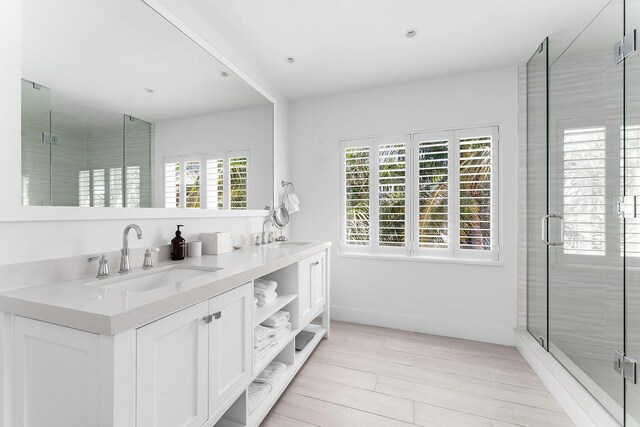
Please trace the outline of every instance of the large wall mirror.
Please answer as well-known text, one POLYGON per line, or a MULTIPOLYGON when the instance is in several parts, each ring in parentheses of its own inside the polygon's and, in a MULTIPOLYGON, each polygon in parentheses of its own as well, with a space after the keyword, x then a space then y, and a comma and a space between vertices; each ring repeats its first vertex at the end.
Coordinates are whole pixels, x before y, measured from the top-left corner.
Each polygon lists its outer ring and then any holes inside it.
POLYGON ((143 2, 138 0, 22 0, 22 204, 26 206, 51 206, 212 209, 217 210, 246 210, 263 209, 273 201, 273 104, 261 94, 143 2))

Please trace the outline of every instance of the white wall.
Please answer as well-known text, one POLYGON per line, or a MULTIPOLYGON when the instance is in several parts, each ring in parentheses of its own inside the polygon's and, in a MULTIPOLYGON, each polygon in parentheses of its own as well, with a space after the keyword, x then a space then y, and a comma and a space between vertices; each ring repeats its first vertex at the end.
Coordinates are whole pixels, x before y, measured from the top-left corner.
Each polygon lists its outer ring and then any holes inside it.
MULTIPOLYGON (((8 0, 0 2, 0 94, 0 144, 4 161, 0 173, 0 180, 3 184, 0 188, 0 235, 6 244, 0 245, 0 264, 63 257, 115 250, 121 247, 121 232, 127 222, 137 222, 146 234, 145 240, 133 242, 135 247, 148 246, 172 239, 174 223, 185 223, 189 231, 185 230, 186 235, 208 230, 228 230, 235 234, 260 231, 263 218, 239 218, 179 219, 180 212, 176 211, 173 219, 156 219, 167 214, 148 213, 133 221, 118 219, 76 221, 64 220, 79 216, 61 208, 33 208, 28 212, 41 212, 42 222, 22 221, 19 215, 20 193, 20 66, 20 0, 8 0)), ((208 50, 213 51, 212 44, 223 63, 261 86, 275 102, 275 119, 274 132, 276 140, 275 167, 277 182, 288 175, 287 165, 288 127, 288 101, 264 78, 259 69, 249 62, 232 45, 213 33, 202 34, 208 43, 208 50), (243 74, 234 63, 242 68, 243 74)), ((176 17, 164 11, 169 19, 176 23, 176 17)), ((151 4, 160 9, 158 2, 149 0, 151 4)), ((0 286, 6 278, 0 277, 0 286)), ((197 38, 189 28, 191 37, 197 38)), ((90 218, 93 214, 87 213, 86 217, 90 218)), ((96 217, 105 215, 100 212, 96 217)))
POLYGON ((332 315, 339 319, 504 344, 514 344, 513 329, 516 325, 517 253, 517 231, 518 91, 516 67, 480 73, 385 87, 293 102, 291 106, 291 169, 302 210, 291 217, 293 240, 332 240, 333 246, 331 263, 332 297, 332 315), (339 255, 339 185, 340 173, 338 139, 400 132, 490 125, 500 124, 501 140, 500 144, 501 266, 492 266, 452 263, 350 258, 339 255))
POLYGON ((168 157, 243 150, 250 150, 248 199, 249 209, 262 209, 271 203, 273 191, 272 183, 273 171, 273 146, 272 142, 273 130, 273 111, 271 105, 261 106, 221 112, 156 123, 154 152, 155 160, 155 194, 156 206, 161 207, 164 203, 163 172, 163 158, 168 157))

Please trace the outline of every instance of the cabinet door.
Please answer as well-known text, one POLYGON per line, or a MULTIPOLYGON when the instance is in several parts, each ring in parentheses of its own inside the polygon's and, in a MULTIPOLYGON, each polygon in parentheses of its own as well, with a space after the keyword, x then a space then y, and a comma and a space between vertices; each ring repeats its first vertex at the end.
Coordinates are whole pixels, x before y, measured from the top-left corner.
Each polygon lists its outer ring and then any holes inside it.
POLYGON ((312 309, 314 312, 322 306, 325 302, 326 278, 326 258, 324 252, 315 257, 310 267, 311 270, 310 274, 311 288, 311 299, 312 309))
POLYGON ((326 275, 326 268, 325 253, 323 252, 305 259, 299 262, 299 278, 298 299, 300 319, 303 324, 311 320, 311 316, 324 304, 326 291, 325 289, 326 275))
POLYGON ((100 372, 99 359, 99 335, 16 316, 15 323, 15 427, 22 427, 49 426, 47 427, 99 426, 99 404, 100 400, 99 385, 100 372))
POLYGON ((208 337, 207 332, 208 325, 205 319, 208 313, 208 305, 205 301, 143 327, 137 330, 137 427, 199 427, 208 419, 207 406, 208 337))
POLYGON ((239 392, 246 387, 251 377, 251 357, 252 335, 251 313, 253 294, 253 284, 249 283, 209 300, 209 311, 213 318, 209 327, 209 413, 210 417, 217 415, 224 406, 239 392))

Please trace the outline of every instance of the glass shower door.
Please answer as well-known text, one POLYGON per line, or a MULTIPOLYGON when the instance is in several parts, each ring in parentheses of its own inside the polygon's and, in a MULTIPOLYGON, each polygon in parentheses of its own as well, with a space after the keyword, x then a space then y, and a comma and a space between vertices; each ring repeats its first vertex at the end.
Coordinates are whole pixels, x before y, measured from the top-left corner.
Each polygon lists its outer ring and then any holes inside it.
MULTIPOLYGON (((625 60, 625 116, 623 178, 623 188, 625 197, 640 196, 640 53, 636 53, 625 60)), ((640 218, 633 218, 629 215, 625 215, 624 224, 625 228, 624 239, 625 263, 625 324, 625 354, 636 361, 640 361, 640 218)), ((640 385, 626 380, 625 406, 626 410, 626 425, 631 426, 640 425, 640 385)), ((640 29, 640 0, 627 0, 625 7, 625 33, 629 34, 635 29, 640 29)))
POLYGON ((621 196, 621 131, 623 123, 623 86, 624 67, 613 62, 613 46, 623 35, 624 0, 612 0, 550 68, 549 81, 549 215, 544 223, 549 251, 548 276, 549 308, 549 350, 618 421, 623 422, 624 387, 622 377, 613 370, 613 351, 623 349, 624 257, 621 248, 622 223, 616 212, 615 200, 621 196))
POLYGON ((544 40, 527 64, 527 255, 527 278, 528 282, 527 293, 527 320, 528 330, 541 345, 546 349, 548 344, 547 330, 547 246, 542 242, 540 234, 540 220, 547 215, 547 142, 548 40, 544 40))

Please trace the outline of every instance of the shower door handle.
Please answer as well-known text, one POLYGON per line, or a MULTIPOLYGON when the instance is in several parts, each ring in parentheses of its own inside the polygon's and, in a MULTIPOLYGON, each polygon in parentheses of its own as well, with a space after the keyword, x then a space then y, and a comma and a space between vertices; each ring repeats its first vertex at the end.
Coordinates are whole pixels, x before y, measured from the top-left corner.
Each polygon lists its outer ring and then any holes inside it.
POLYGON ((542 233, 541 238, 543 243, 548 246, 562 246, 564 243, 564 218, 559 215, 552 214, 550 215, 545 215, 542 219, 542 225, 541 223, 542 233), (551 241, 547 239, 548 233, 548 223, 550 218, 558 219, 560 222, 560 241, 551 241))

